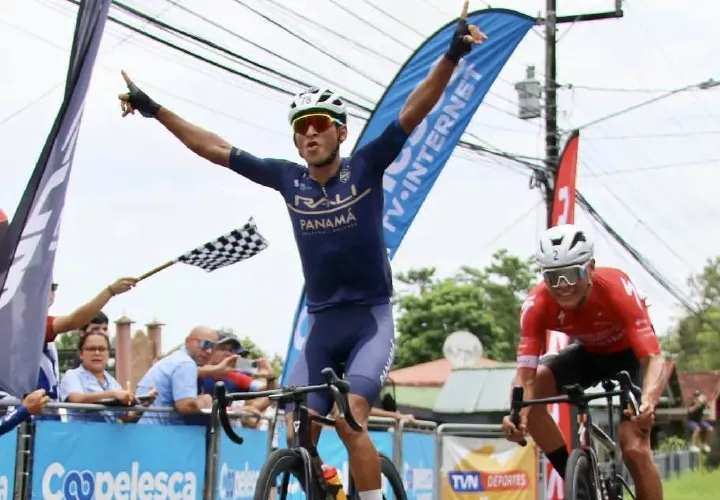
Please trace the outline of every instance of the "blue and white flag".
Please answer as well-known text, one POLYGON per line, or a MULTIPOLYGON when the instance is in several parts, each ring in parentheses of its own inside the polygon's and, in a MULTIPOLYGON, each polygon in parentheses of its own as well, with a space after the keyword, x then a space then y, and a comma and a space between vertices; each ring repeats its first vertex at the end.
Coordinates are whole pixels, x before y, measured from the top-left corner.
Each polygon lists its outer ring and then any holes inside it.
POLYGON ((15 214, 0 244, 0 389, 16 396, 21 396, 35 389, 37 384, 49 305, 49 297, 59 228, 86 96, 108 13, 112 0, 84 0, 79 7, 63 103, 15 214))
MULTIPOLYGON (((421 206, 483 99, 500 72, 520 42, 535 23, 535 19, 512 10, 500 9, 486 9, 468 15, 468 23, 477 25, 488 36, 487 40, 462 59, 438 104, 410 136, 400 154, 385 172, 383 183, 385 199, 383 225, 389 257, 393 258, 421 206)), ((431 68, 446 52, 456 25, 454 20, 439 30, 421 45, 401 69, 384 94, 364 128, 355 148, 360 148, 371 139, 380 135, 386 126, 398 117, 407 98, 420 82, 424 80, 431 68)), ((294 323, 282 376, 284 382, 308 334, 307 314, 304 289, 294 323)))

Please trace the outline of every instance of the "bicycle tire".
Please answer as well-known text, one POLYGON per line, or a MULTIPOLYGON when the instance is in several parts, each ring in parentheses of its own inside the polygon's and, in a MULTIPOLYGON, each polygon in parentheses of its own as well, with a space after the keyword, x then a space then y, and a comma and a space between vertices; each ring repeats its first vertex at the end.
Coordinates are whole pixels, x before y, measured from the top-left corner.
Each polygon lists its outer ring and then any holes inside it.
MULTIPOLYGON (((257 479, 255 491, 253 496, 254 500, 266 500, 273 498, 271 490, 276 487, 275 477, 284 473, 288 473, 295 477, 298 482, 303 485, 305 472, 303 459, 299 451, 291 449, 284 448, 273 451, 266 460, 261 469, 257 479)), ((312 495, 308 495, 308 498, 323 498, 317 495, 318 492, 313 491, 312 495)))
POLYGON ((565 480, 565 491, 564 496, 565 500, 598 500, 592 461, 588 453, 581 449, 574 449, 569 456, 566 467, 565 480))
MULTIPOLYGON (((393 496, 389 498, 383 493, 383 498, 386 500, 407 500, 407 495, 404 486, 402 478, 391 459, 384 454, 380 453, 379 455, 381 468, 381 473, 385 478, 390 486, 393 496)), ((359 500, 359 495, 352 480, 349 488, 350 492, 348 496, 351 500, 359 500)))
POLYGON ((387 480, 393 494, 392 500, 407 500, 407 496, 401 475, 390 458, 383 454, 380 454, 381 468, 381 473, 387 480))

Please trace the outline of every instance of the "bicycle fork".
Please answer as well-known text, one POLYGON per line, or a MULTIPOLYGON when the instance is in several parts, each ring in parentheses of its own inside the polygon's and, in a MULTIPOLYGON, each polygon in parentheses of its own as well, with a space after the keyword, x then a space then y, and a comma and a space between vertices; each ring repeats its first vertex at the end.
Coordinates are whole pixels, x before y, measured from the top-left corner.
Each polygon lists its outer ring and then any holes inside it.
POLYGON ((293 447, 301 452, 305 466, 304 472, 306 489, 309 497, 316 500, 335 500, 338 492, 338 487, 330 484, 325 480, 322 468, 322 462, 312 437, 312 432, 308 432, 307 435, 298 431, 301 429, 312 429, 312 422, 306 413, 299 410, 299 405, 296 405, 293 414, 293 426, 294 430, 293 441, 293 447), (321 494, 321 499, 315 499, 316 494, 321 494))
POLYGON ((588 418, 586 412, 580 411, 577 416, 578 428, 578 434, 580 447, 588 454, 592 470, 593 478, 593 486, 596 498, 603 500, 610 500, 607 494, 604 479, 599 472, 599 463, 597 455, 592 445, 588 423, 588 418))

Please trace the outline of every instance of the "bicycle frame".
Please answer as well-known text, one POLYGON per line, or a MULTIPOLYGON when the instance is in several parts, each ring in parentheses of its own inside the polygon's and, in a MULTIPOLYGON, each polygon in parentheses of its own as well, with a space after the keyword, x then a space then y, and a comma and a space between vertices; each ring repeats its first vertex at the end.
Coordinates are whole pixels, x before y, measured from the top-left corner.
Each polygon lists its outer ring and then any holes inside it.
MULTIPOLYGON (((324 481, 318 452, 312 437, 312 422, 336 427, 335 419, 312 414, 307 406, 307 394, 330 390, 336 403, 340 417, 345 419, 350 427, 357 432, 362 431, 363 427, 357 422, 350 411, 348 397, 350 386, 348 382, 339 378, 332 369, 328 368, 321 371, 327 383, 318 385, 293 387, 247 393, 225 393, 224 382, 217 382, 215 388, 215 400, 213 406, 213 415, 217 416, 224 431, 233 442, 241 445, 244 440, 231 426, 227 412, 227 406, 231 401, 249 400, 267 397, 278 405, 293 404, 293 438, 291 448, 300 453, 304 463, 304 475, 309 497, 313 496, 312 488, 313 480, 325 490, 328 484, 324 481)), ((282 488, 287 488, 290 476, 286 474, 283 478, 282 488)))
POLYGON ((613 397, 617 396, 626 398, 635 414, 639 414, 637 399, 641 391, 632 383, 627 371, 621 371, 613 377, 620 386, 620 390, 615 390, 615 382, 611 379, 606 379, 602 381, 604 393, 586 394, 584 389, 579 385, 565 386, 566 396, 561 396, 523 401, 523 387, 517 387, 513 389, 511 408, 511 417, 515 422, 519 422, 519 413, 522 408, 533 405, 539 405, 559 403, 568 403, 578 408, 578 426, 579 448, 584 450, 589 456, 591 460, 596 487, 601 488, 601 481, 598 456, 594 445, 597 443, 607 450, 610 457, 610 480, 619 480, 631 496, 635 498, 627 483, 621 475, 617 474, 618 446, 614 439, 614 426, 613 417, 615 409, 612 401, 613 397), (592 400, 606 398, 608 403, 608 420, 611 436, 606 433, 592 421, 589 404, 592 400))

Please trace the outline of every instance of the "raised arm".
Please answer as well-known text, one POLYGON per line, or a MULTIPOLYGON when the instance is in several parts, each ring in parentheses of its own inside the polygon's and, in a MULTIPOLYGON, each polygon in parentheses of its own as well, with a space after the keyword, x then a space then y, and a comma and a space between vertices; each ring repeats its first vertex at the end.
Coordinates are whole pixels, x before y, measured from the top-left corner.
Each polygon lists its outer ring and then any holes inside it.
POLYGON ((46 332, 46 341, 53 341, 57 335, 79 329, 90 322, 114 296, 124 293, 133 288, 137 282, 137 278, 125 277, 118 280, 105 288, 87 303, 80 306, 71 313, 65 316, 58 316, 53 318, 51 327, 46 332))
POLYGON ((217 135, 191 123, 166 108, 159 105, 136 85, 125 71, 121 71, 122 76, 128 88, 128 92, 119 95, 123 118, 138 111, 145 118, 155 118, 162 124, 189 149, 199 156, 215 164, 225 167, 229 166, 232 146, 226 141, 217 135))
POLYGON ((162 124, 189 149, 199 156, 217 165, 229 168, 232 145, 217 135, 198 126, 191 123, 164 107, 160 107, 155 118, 162 124))
POLYGON ((417 127, 437 103, 451 78, 455 68, 462 57, 470 52, 472 45, 482 43, 487 37, 476 26, 467 24, 468 1, 466 0, 455 31, 452 37, 448 50, 444 56, 432 69, 427 77, 409 96, 399 116, 399 123, 404 130, 409 133, 417 127))
POLYGON ((138 88, 125 71, 121 73, 129 91, 118 95, 123 117, 133 114, 137 111, 145 118, 154 118, 158 121, 189 149, 197 155, 217 165, 226 167, 256 183, 278 190, 282 189, 283 175, 287 170, 289 162, 267 159, 260 159, 246 152, 233 147, 230 143, 213 133, 189 122, 167 108, 160 105, 138 88))

